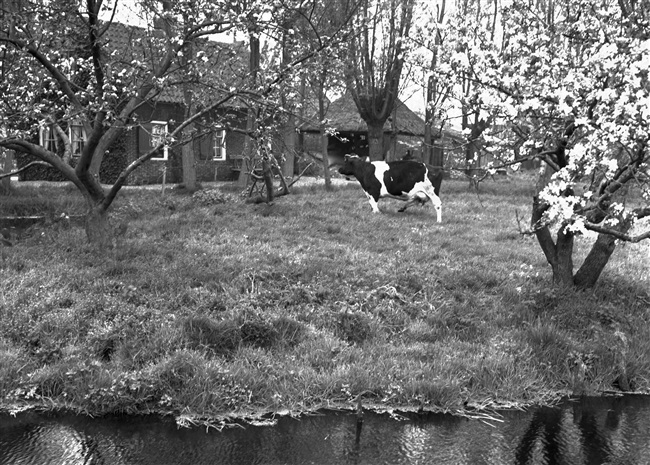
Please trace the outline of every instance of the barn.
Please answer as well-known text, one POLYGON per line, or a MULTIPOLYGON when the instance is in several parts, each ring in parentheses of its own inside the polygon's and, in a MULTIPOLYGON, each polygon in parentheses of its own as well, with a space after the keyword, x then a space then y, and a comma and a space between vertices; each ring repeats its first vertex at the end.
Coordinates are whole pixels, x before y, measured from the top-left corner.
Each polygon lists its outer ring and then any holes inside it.
MULTIPOLYGON (((402 159, 408 152, 416 159, 441 167, 444 165, 445 152, 457 151, 462 143, 462 135, 456 131, 445 129, 437 140, 438 146, 433 155, 423 156, 424 131, 425 121, 398 99, 392 116, 386 122, 384 128, 384 146, 385 152, 384 159, 389 160, 402 159)), ((345 95, 329 104, 326 114, 327 126, 335 130, 334 134, 328 136, 328 156, 331 165, 336 166, 341 165, 345 154, 354 153, 362 157, 368 155, 367 124, 361 117, 351 96, 345 95)), ((311 153, 320 153, 320 130, 318 114, 314 114, 307 122, 300 126, 304 139, 304 151, 311 153)))

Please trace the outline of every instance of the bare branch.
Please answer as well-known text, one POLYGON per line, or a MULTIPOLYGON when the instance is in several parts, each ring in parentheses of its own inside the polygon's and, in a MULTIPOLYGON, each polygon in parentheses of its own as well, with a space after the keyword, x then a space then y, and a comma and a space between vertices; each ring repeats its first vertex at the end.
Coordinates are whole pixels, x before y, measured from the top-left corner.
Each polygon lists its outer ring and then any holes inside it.
POLYGON ((54 128, 56 132, 63 142, 64 146, 64 153, 62 158, 65 163, 70 164, 72 156, 72 148, 70 140, 68 136, 58 123, 57 125, 53 120, 51 123, 54 128))
POLYGON ((21 139, 1 139, 0 146, 13 150, 33 155, 42 161, 60 171, 63 176, 75 184, 85 196, 88 194, 88 190, 76 175, 74 169, 53 153, 38 145, 21 139))
POLYGON ((524 221, 524 219, 519 215, 519 211, 515 209, 515 215, 518 228, 520 234, 523 235, 531 235, 535 234, 536 230, 539 227, 533 227, 529 225, 522 226, 522 221, 524 221))
POLYGON ((557 166, 551 160, 547 160, 548 155, 555 153, 555 150, 551 150, 547 151, 541 152, 534 154, 528 155, 528 156, 515 159, 508 162, 504 162, 498 165, 493 165, 488 168, 492 169, 500 169, 519 164, 536 159, 541 159, 548 164, 557 171, 557 166))
POLYGON ((646 239, 650 239, 650 231, 645 232, 637 235, 631 235, 620 231, 616 229, 610 228, 605 227, 600 224, 593 223, 589 222, 584 223, 586 229, 592 231, 612 236, 620 240, 627 242, 636 243, 646 239))
POLYGON ((16 170, 9 172, 4 173, 0 173, 0 179, 6 178, 7 177, 14 176, 27 169, 33 166, 38 165, 47 166, 51 167, 51 165, 50 164, 43 161, 33 161, 22 167, 16 170))

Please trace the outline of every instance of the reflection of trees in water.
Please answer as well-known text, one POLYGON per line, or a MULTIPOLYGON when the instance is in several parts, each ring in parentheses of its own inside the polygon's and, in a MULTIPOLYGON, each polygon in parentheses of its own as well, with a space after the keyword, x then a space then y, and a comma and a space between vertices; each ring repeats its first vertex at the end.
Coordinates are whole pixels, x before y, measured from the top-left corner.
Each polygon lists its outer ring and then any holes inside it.
POLYGON ((572 406, 573 422, 580 430, 582 443, 589 445, 583 447, 585 459, 585 463, 647 464, 650 450, 650 423, 648 415, 648 396, 625 395, 620 397, 598 398, 585 398, 572 406))
POLYGON ((399 422, 385 414, 365 413, 362 430, 357 429, 357 416, 344 413, 329 413, 297 419, 281 418, 276 426, 235 428, 218 433, 212 430, 208 433, 201 428, 179 430, 172 420, 163 422, 158 419, 118 417, 95 420, 80 416, 64 416, 54 420, 28 415, 3 425, 0 416, 0 463, 51 463, 162 464, 193 465, 200 463, 240 464, 245 463, 331 463, 352 465, 358 463, 477 463, 556 464, 649 464, 650 448, 650 398, 646 396, 626 396, 622 398, 587 398, 555 408, 539 408, 531 412, 504 412, 504 422, 487 425, 483 422, 446 415, 404 415, 399 422), (16 455, 27 458, 23 461, 15 460, 16 455))
MULTIPOLYGON (((585 400, 580 404, 576 404, 573 409, 573 414, 574 422, 578 427, 581 437, 585 462, 591 464, 599 464, 608 462, 611 454, 611 448, 607 439, 610 436, 605 425, 601 431, 598 426, 598 422, 596 416, 597 410, 594 409, 594 405, 590 405, 589 400, 585 400)), ((612 422, 618 425, 620 412, 617 410, 607 411, 617 416, 612 422)))
POLYGON ((516 464, 522 464, 533 463, 535 451, 540 442, 543 449, 547 463, 552 464, 558 464, 562 463, 560 446, 561 442, 560 435, 561 430, 562 410, 554 408, 539 408, 534 411, 528 427, 521 439, 515 454, 516 464))
POLYGON ((575 463, 575 454, 580 454, 580 463, 591 464, 599 464, 610 463, 618 453, 614 444, 618 443, 622 449, 619 453, 626 454, 625 445, 621 437, 621 422, 630 419, 632 428, 637 428, 636 415, 623 415, 623 401, 619 399, 590 399, 586 398, 571 405, 571 409, 549 408, 539 408, 535 410, 528 426, 520 441, 515 453, 516 464, 536 463, 536 454, 543 456, 545 463, 552 464, 575 463))

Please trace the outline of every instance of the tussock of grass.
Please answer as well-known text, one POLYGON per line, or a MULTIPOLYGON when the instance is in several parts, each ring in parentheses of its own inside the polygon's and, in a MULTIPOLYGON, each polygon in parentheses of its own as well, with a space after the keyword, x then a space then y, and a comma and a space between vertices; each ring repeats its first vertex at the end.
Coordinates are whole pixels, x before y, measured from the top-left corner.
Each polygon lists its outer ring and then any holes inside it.
POLYGON ((216 322, 208 318, 199 316, 186 319, 183 325, 184 337, 193 348, 199 349, 203 348, 216 355, 225 355, 234 351, 242 341, 242 337, 240 329, 233 321, 227 320, 216 322))
MULTIPOLYGON (((70 406, 93 413, 167 411, 213 416, 350 404, 362 393, 368 402, 393 406, 438 407, 449 411, 467 406, 541 402, 563 394, 595 393, 613 389, 647 390, 650 377, 650 313, 648 243, 620 246, 595 290, 580 292, 550 288, 550 271, 533 237, 519 235, 515 213, 527 218, 532 190, 524 180, 509 178, 483 184, 478 194, 460 181, 446 181, 442 188, 443 224, 437 224, 430 206, 397 213, 398 201, 381 201, 382 215, 373 215, 357 183, 338 181, 330 192, 313 182, 296 187, 292 195, 278 198, 273 206, 245 204, 236 191, 210 188, 190 196, 173 191, 127 189, 115 204, 114 221, 129 224, 116 249, 102 258, 86 245, 83 230, 73 225, 26 231, 4 255, 0 293, 0 396, 5 403, 28 402, 70 406)), ((76 198, 69 188, 40 186, 38 192, 20 187, 2 207, 2 214, 45 211, 54 216, 71 211, 76 198)), ((585 255, 590 238, 578 239, 577 262, 585 255)))

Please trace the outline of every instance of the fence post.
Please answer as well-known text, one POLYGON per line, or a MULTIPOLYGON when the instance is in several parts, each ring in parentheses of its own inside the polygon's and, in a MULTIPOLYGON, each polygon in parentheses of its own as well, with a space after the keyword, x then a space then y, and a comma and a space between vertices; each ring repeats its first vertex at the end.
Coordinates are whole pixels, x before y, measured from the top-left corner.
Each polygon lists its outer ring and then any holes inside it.
POLYGON ((163 166, 162 184, 162 193, 164 196, 165 191, 166 181, 166 166, 163 166))

